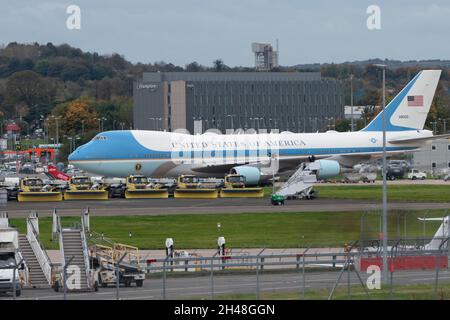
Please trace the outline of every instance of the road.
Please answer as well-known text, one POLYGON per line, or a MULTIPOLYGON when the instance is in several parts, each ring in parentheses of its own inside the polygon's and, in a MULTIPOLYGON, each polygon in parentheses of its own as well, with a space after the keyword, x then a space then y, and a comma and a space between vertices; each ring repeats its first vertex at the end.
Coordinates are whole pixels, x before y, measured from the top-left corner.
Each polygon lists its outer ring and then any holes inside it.
MULTIPOLYGON (((210 275, 198 276, 167 277, 166 284, 166 299, 196 299, 211 298, 211 280, 210 275)), ((214 294, 217 298, 232 294, 256 294, 256 274, 214 275, 214 294)), ((298 297, 301 297, 303 282, 302 272, 288 272, 286 273, 260 273, 259 280, 260 292, 298 292, 298 297)), ((163 299, 163 282, 161 278, 153 278, 145 280, 143 288, 130 287, 128 288, 120 287, 120 299, 156 299, 163 299)), ((328 289, 323 292, 323 299, 327 296, 338 277, 339 271, 326 272, 305 272, 305 289, 309 291, 315 289, 328 289)), ((419 284, 434 284, 435 278, 435 271, 406 271, 394 273, 394 285, 419 284)), ((106 288, 100 288, 98 292, 76 293, 68 293, 68 299, 73 300, 81 299, 88 300, 116 299, 116 290, 113 286, 106 288)), ((63 294, 55 292, 51 289, 25 289, 19 299, 44 300, 58 300, 63 299, 63 294)), ((446 269, 439 272, 439 283, 450 283, 450 274, 446 269)), ((351 285, 361 285, 355 273, 351 272, 351 285)), ((338 286, 347 287, 347 275, 345 272, 338 286)), ((368 275, 364 272, 360 273, 364 283, 367 279, 368 275)), ((2 294, 0 299, 11 299, 11 295, 2 294)))
MULTIPOLYGON (((104 201, 74 201, 19 203, 11 200, 2 210, 8 212, 10 217, 27 217, 31 211, 37 211, 40 216, 50 216, 54 208, 62 215, 79 215, 84 208, 89 208, 92 215, 101 215, 105 216, 118 215, 160 215, 183 214, 212 214, 235 213, 264 212, 325 212, 348 211, 376 210, 381 209, 381 202, 366 200, 335 200, 331 199, 297 200, 286 201, 284 206, 272 206, 268 199, 250 198, 243 199, 233 198, 203 199, 170 199, 112 199, 104 201)), ((399 210, 417 210, 450 209, 450 203, 422 202, 400 202, 390 201, 388 209, 399 210)))

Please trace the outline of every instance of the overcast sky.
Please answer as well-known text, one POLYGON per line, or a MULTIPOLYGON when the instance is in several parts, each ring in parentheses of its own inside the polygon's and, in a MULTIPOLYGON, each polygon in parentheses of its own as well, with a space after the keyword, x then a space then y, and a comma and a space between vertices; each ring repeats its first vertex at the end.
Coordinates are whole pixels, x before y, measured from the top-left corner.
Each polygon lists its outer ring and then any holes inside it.
POLYGON ((84 50, 94 51, 104 54, 117 52, 134 62, 146 62, 164 61, 183 66, 193 60, 205 65, 212 65, 213 60, 220 58, 229 66, 253 66, 253 57, 250 46, 252 42, 275 42, 278 37, 280 50, 280 64, 285 65, 320 62, 338 62, 368 59, 377 57, 402 60, 419 59, 450 59, 450 0, 423 1, 419 0, 388 0, 380 1, 352 0, 220 0, 87 0, 67 1, 45 0, 0 0, 0 45, 12 42, 66 43, 84 50), (78 5, 81 10, 81 30, 70 30, 66 28, 67 13, 66 8, 72 4, 78 5), (368 30, 366 23, 368 16, 365 9, 374 3, 381 8, 381 30, 368 30))

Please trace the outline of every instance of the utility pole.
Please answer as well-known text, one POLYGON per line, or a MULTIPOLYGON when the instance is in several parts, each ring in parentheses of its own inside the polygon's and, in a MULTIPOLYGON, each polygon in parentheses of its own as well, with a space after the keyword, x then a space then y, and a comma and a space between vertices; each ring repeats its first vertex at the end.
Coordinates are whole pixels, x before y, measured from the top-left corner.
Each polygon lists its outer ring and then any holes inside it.
POLYGON ((382 171, 383 179, 382 197, 383 201, 382 231, 383 235, 383 283, 388 284, 389 280, 389 276, 387 254, 387 241, 388 243, 387 234, 387 182, 386 175, 387 171, 386 158, 386 121, 385 106, 386 102, 385 91, 385 77, 386 65, 378 64, 374 66, 376 66, 382 69, 382 88, 383 86, 382 95, 382 115, 383 145, 383 173, 382 171))

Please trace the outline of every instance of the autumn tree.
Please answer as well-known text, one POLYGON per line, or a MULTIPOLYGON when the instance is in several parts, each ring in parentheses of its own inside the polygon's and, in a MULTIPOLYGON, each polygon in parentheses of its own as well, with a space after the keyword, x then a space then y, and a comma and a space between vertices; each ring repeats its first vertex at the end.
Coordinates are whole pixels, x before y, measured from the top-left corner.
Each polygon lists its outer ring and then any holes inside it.
POLYGON ((58 110, 57 115, 61 117, 61 133, 69 135, 81 134, 86 132, 96 127, 96 119, 97 115, 93 107, 93 103, 86 99, 78 99, 70 102, 57 109, 58 110))

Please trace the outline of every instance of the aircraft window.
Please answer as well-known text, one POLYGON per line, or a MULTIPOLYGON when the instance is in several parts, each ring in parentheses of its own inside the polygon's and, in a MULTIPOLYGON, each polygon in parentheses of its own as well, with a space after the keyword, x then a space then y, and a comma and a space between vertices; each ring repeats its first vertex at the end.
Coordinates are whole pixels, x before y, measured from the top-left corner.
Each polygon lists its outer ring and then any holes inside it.
POLYGON ((102 135, 98 136, 97 136, 92 139, 94 140, 106 140, 107 139, 106 136, 100 136, 102 135))

